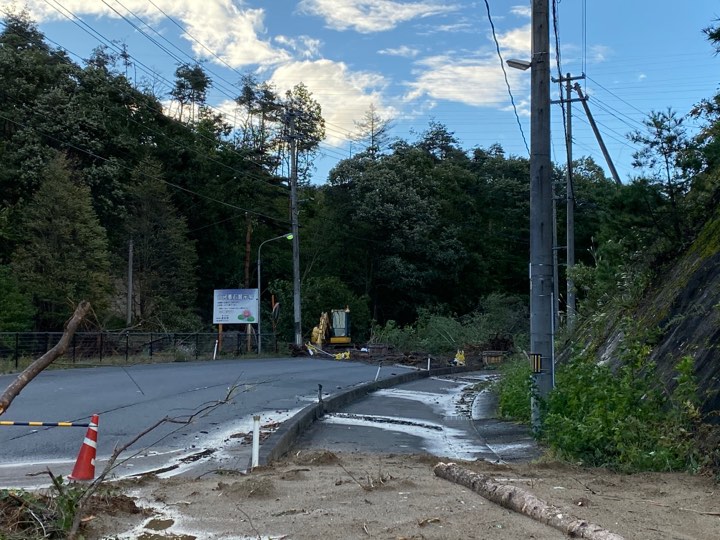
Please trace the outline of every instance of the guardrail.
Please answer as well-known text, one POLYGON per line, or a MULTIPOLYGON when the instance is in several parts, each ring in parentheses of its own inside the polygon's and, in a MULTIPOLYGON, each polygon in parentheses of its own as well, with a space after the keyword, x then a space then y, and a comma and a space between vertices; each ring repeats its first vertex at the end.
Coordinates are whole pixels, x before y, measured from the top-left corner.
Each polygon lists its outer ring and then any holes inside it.
MULTIPOLYGON (((149 332, 76 332, 73 337, 67 351, 58 361, 62 362, 83 363, 122 363, 149 362, 166 360, 204 360, 213 358, 218 333, 171 333, 149 332)), ((40 357, 57 343, 63 332, 0 332, 0 359, 9 367, 19 368, 20 364, 40 357)), ((220 356, 237 356, 250 352, 255 353, 257 344, 254 335, 249 336, 242 332, 225 332, 222 338, 222 346, 218 352, 220 356)), ((274 341, 274 336, 268 335, 266 343, 277 349, 277 345, 274 341)))

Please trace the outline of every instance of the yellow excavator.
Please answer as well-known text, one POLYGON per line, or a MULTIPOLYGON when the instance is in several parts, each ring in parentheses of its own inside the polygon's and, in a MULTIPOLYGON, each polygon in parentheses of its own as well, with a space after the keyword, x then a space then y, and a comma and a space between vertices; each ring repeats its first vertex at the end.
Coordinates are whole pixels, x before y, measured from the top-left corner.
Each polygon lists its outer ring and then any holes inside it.
POLYGON ((347 347, 351 345, 350 326, 350 311, 348 306, 344 309, 339 309, 331 310, 330 315, 326 312, 322 312, 318 325, 313 328, 308 349, 311 353, 316 352, 324 353, 339 359, 349 359, 350 355, 349 350, 335 355, 326 349, 335 349, 347 347))

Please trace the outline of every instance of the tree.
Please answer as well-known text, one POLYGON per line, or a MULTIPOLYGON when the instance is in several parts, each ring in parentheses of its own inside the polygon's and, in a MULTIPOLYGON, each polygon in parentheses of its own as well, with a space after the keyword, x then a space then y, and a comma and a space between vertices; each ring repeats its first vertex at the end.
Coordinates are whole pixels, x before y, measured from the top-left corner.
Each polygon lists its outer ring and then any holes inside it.
POLYGON ((5 266, 0 266, 0 332, 20 332, 32 330, 34 311, 31 295, 22 291, 18 280, 9 267, 5 266))
POLYGON ((686 193, 689 185, 689 179, 683 174, 682 161, 687 154, 689 144, 682 118, 673 111, 669 109, 663 112, 653 111, 643 122, 645 127, 644 131, 637 130, 629 134, 629 138, 633 143, 641 145, 641 149, 633 153, 633 167, 645 169, 651 174, 649 179, 662 185, 663 191, 670 204, 670 216, 672 231, 675 241, 683 244, 685 237, 683 211, 681 207, 683 197, 686 193))
POLYGON ((364 145, 364 150, 374 161, 387 145, 389 141, 389 132, 392 127, 391 122, 378 114, 377 109, 373 103, 365 113, 362 120, 358 121, 354 121, 356 131, 352 138, 353 141, 358 142, 364 145))
POLYGON ((11 266, 20 281, 23 293, 31 295, 35 312, 35 327, 40 330, 56 330, 61 328, 69 310, 83 300, 91 301, 97 313, 101 312, 108 306, 110 285, 109 278, 109 259, 106 234, 93 209, 89 189, 74 179, 69 165, 62 155, 58 155, 45 169, 42 184, 22 213, 23 242, 19 244, 12 258, 11 266))
POLYGON ((170 92, 171 97, 180 103, 179 119, 182 120, 184 107, 190 104, 191 108, 191 114, 190 121, 194 121, 196 108, 206 103, 207 91, 211 84, 211 80, 202 67, 198 64, 193 65, 181 64, 175 71, 176 80, 173 88, 170 92))
POLYGON ((134 257, 133 288, 134 292, 133 309, 135 316, 145 327, 157 329, 195 329, 199 323, 195 311, 197 296, 195 271, 197 259, 194 243, 188 239, 188 229, 184 218, 179 215, 172 202, 158 164, 150 160, 144 160, 133 172, 133 186, 129 194, 128 213, 125 229, 126 239, 133 239, 134 257))
MULTIPOLYGON (((286 92, 284 103, 285 110, 288 117, 288 126, 292 125, 293 134, 286 132, 283 138, 295 137, 297 142, 298 162, 298 178, 302 181, 308 181, 310 172, 312 168, 312 161, 321 141, 325 138, 325 122, 322 116, 322 110, 320 105, 313 97, 311 91, 302 83, 298 83, 293 89, 286 92)), ((288 152, 289 146, 281 144, 280 148, 288 152)))
POLYGON ((25 11, 18 15, 8 15, 3 21, 4 27, 0 35, 0 78, 3 82, 0 98, 0 111, 3 117, 0 122, 0 205, 10 207, 27 202, 40 185, 42 172, 53 154, 49 151, 40 134, 34 128, 39 113, 35 107, 37 100, 46 93, 52 91, 58 92, 67 86, 78 69, 62 51, 52 49, 43 41, 44 37, 25 11))
POLYGON ((272 144, 273 137, 277 136, 278 128, 282 113, 282 106, 280 98, 273 86, 266 82, 260 83, 253 75, 245 75, 241 81, 241 93, 235 100, 243 115, 240 124, 238 143, 241 148, 251 150, 263 163, 267 162, 269 166, 277 166, 277 162, 273 162, 268 155, 268 151, 272 144))

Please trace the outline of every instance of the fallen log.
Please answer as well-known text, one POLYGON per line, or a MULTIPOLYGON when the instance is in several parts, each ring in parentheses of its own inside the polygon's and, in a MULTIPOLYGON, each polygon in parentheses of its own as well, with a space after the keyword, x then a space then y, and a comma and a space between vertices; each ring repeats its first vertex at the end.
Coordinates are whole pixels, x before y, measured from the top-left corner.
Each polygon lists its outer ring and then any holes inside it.
POLYGON ((74 334, 81 322, 90 310, 90 303, 86 301, 82 301, 77 307, 73 315, 66 323, 64 332, 57 344, 27 367, 7 388, 0 397, 0 416, 4 413, 17 395, 21 392, 23 388, 56 359, 66 352, 74 334))
POLYGON ((436 476, 467 487, 492 502, 514 511, 528 516, 535 520, 557 529, 572 537, 583 538, 591 540, 625 540, 622 536, 611 532, 597 525, 568 514, 559 508, 549 504, 527 491, 520 488, 499 483, 488 476, 479 474, 460 467, 455 464, 438 463, 434 468, 436 476))

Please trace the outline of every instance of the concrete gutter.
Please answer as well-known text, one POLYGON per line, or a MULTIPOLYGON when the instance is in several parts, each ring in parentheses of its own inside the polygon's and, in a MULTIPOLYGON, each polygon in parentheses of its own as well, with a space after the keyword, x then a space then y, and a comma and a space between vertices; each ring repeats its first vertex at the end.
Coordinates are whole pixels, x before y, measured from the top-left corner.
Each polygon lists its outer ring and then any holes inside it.
POLYGON ((266 466, 287 454, 304 431, 308 428, 326 412, 335 412, 375 391, 433 376, 437 376, 474 371, 468 367, 447 367, 428 370, 412 371, 380 380, 363 384, 346 391, 335 394, 319 402, 307 406, 286 421, 261 444, 259 455, 259 466, 266 466))

